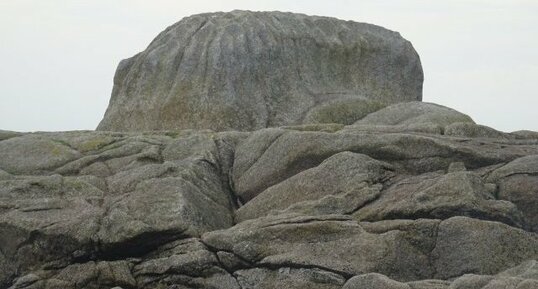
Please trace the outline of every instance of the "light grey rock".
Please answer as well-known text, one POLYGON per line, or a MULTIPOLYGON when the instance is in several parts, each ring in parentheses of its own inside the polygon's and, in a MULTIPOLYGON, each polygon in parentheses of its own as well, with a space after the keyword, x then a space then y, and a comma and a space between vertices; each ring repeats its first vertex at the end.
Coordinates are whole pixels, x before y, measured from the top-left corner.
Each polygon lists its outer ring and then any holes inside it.
POLYGON ((466 168, 464 163, 462 162, 454 162, 450 164, 447 170, 448 173, 452 173, 462 171, 466 171, 466 168))
POLYGON ((207 288, 238 289, 240 288, 235 278, 222 268, 216 255, 197 239, 188 239, 175 241, 164 245, 158 248, 144 257, 144 261, 135 265, 133 269, 133 274, 136 279, 139 288, 177 288, 175 286, 185 286, 180 288, 207 288))
POLYGON ((288 268, 284 267, 277 270, 272 270, 260 268, 241 270, 235 272, 238 282, 242 289, 270 289, 274 288, 291 289, 308 289, 312 288, 327 289, 340 289, 345 282, 345 279, 340 275, 317 269, 288 268))
POLYGON ((456 277, 472 270, 480 274, 496 273, 527 260, 537 258, 538 239, 536 235, 496 222, 483 221, 464 217, 455 217, 447 220, 387 221, 381 224, 375 223, 359 225, 342 216, 333 215, 319 216, 279 215, 245 221, 227 230, 210 232, 202 236, 203 242, 218 250, 230 252, 258 267, 280 267, 287 266, 313 268, 332 271, 344 276, 356 275, 371 272, 378 272, 401 281, 456 277))
POLYGON ((512 138, 514 137, 509 134, 505 133, 483 125, 480 125, 468 122, 458 122, 447 125, 444 130, 444 134, 450 136, 462 137, 485 138, 495 138, 500 140, 512 138))
POLYGON ((186 136, 176 138, 163 149, 162 155, 164 160, 169 161, 179 160, 197 156, 207 159, 213 162, 217 162, 216 158, 218 154, 216 143, 209 134, 193 134, 186 136))
POLYGON ((288 126, 282 126, 281 129, 293 130, 298 131, 308 131, 329 132, 336 132, 342 130, 345 126, 346 125, 335 123, 315 123, 311 124, 292 125, 288 126))
POLYGON ((388 162, 395 167, 398 173, 410 173, 414 174, 439 170, 446 170, 452 162, 463 162, 469 170, 513 160, 521 156, 538 153, 538 145, 521 145, 517 143, 508 143, 498 144, 494 139, 472 140, 464 142, 447 137, 401 133, 376 133, 360 132, 334 133, 303 131, 284 131, 277 129, 269 129, 255 132, 236 148, 232 179, 236 194, 246 202, 266 189, 283 181, 307 169, 313 168, 321 163, 327 158, 339 152, 348 151, 364 154, 378 160, 388 162))
POLYGON ((13 174, 35 174, 44 173, 52 170, 68 162, 80 157, 80 153, 63 143, 40 135, 24 135, 26 136, 14 137, 0 142, 0 169, 13 174))
POLYGON ((102 209, 99 205, 105 193, 88 183, 76 178, 55 175, 49 176, 20 177, 10 180, 0 181, 0 247, 5 263, 0 272, 0 286, 6 285, 14 272, 26 272, 47 263, 52 264, 58 263, 66 265, 78 258, 84 258, 95 252, 96 233, 99 229, 99 221, 103 213, 102 209))
POLYGON ((69 131, 56 133, 58 132, 38 133, 65 144, 74 149, 84 154, 95 154, 109 149, 117 143, 122 141, 133 136, 131 135, 114 132, 113 133, 107 132, 83 131, 69 131))
POLYGON ((338 133, 355 133, 359 132, 366 133, 408 133, 431 134, 435 134, 439 135, 443 134, 443 127, 437 124, 433 123, 417 123, 398 125, 381 125, 359 124, 355 124, 346 126, 338 133))
POLYGON ((538 261, 536 260, 531 260, 524 262, 517 266, 513 268, 508 269, 498 274, 498 276, 505 277, 515 277, 529 279, 533 279, 538 280, 538 261))
MULTIPOLYGON (((348 123, 361 116, 358 112, 363 109, 362 101, 395 102, 421 100, 423 76, 420 60, 412 45, 397 33, 378 26, 331 18, 279 12, 232 11, 228 13, 213 13, 190 16, 169 27, 155 38, 146 50, 120 63, 116 72, 111 100, 104 118, 98 126, 98 130, 133 131, 196 128, 209 128, 215 130, 248 130, 302 123, 305 117, 309 121, 326 121, 348 123), (357 110, 348 109, 348 105, 357 106, 357 110)), ((376 107, 364 108, 365 112, 373 111, 376 107)))
POLYGON ((368 286, 400 286, 411 289, 522 289, 537 288, 536 267, 538 240, 536 232, 536 203, 538 142, 531 138, 458 136, 443 135, 444 126, 434 121, 415 124, 379 125, 305 124, 265 129, 253 132, 173 131, 136 133, 82 132, 16 134, 0 141, 1 154, 9 157, 0 161, 0 288, 50 289, 143 288, 157 289, 216 288, 342 288, 347 279, 350 286, 367 276, 376 276, 368 286), (59 149, 59 154, 51 153, 50 147, 59 149))
POLYGON ((450 281, 442 280, 438 280, 432 279, 430 280, 424 280, 408 282, 407 285, 412 289, 449 289, 449 287, 451 283, 450 281))
POLYGON ((377 260, 378 266, 377 270, 371 272, 379 272, 399 281, 408 281, 428 279, 432 278, 435 274, 431 252, 435 248, 437 240, 437 231, 441 220, 423 219, 415 220, 389 220, 377 222, 360 222, 361 227, 370 233, 380 235, 384 240, 389 252, 383 260, 377 260))
POLYGON ((359 220, 376 221, 390 219, 413 219, 420 218, 445 219, 455 216, 466 216, 503 222, 516 227, 524 227, 524 221, 521 213, 513 203, 495 199, 494 192, 484 185, 482 179, 471 172, 462 171, 446 174, 432 173, 404 178, 398 181, 382 192, 379 198, 358 210, 353 215, 359 220))
POLYGON ((133 267, 133 263, 128 261, 105 261, 97 262, 91 261, 89 262, 69 265, 63 268, 43 270, 23 276, 16 281, 9 289, 28 289, 69 288, 111 288, 115 287, 132 288, 136 285, 136 281, 131 273, 133 267))
POLYGON ((233 170, 234 184, 237 182, 237 177, 247 173, 250 168, 260 159, 273 144, 274 142, 279 140, 284 134, 289 133, 289 130, 270 128, 252 132, 247 138, 238 144, 235 150, 233 170))
POLYGON ((221 265, 228 271, 230 272, 234 272, 240 269, 245 268, 249 268, 253 265, 246 261, 239 258, 239 257, 232 253, 223 251, 218 251, 216 254, 220 264, 221 265))
POLYGON ((315 200, 302 201, 291 205, 287 208, 283 210, 271 210, 269 214, 274 215, 292 213, 314 216, 316 215, 339 214, 348 215, 356 211, 360 208, 378 198, 381 194, 382 185, 378 184, 371 186, 366 186, 366 183, 362 183, 364 187, 347 192, 335 194, 335 195, 330 194, 315 200))
POLYGON ((534 274, 536 271, 536 261, 532 260, 523 263, 520 265, 495 275, 488 275, 466 274, 453 280, 439 280, 433 279, 427 280, 413 281, 405 283, 400 282, 378 273, 371 273, 355 276, 349 279, 342 289, 356 289, 369 288, 373 289, 377 288, 384 289, 509 289, 522 289, 537 288, 538 280, 534 274))
POLYGON ((511 133, 515 138, 520 139, 538 139, 538 132, 534 131, 524 130, 519 130, 521 131, 516 131, 511 133))
POLYGON ((538 288, 538 280, 532 279, 526 279, 514 277, 495 276, 473 275, 465 275, 457 279, 451 284, 450 289, 475 289, 473 288, 482 289, 503 289, 510 288, 519 289, 538 288))
POLYGON ((203 232, 226 228, 232 225, 232 212, 230 200, 227 194, 223 189, 219 176, 214 172, 214 168, 203 161, 191 163, 183 163, 181 171, 174 176, 146 180, 138 184, 133 192, 114 197, 108 198, 103 205, 107 212, 106 216, 103 218, 99 234, 101 242, 112 251, 117 245, 126 249, 124 243, 128 241, 135 250, 140 250, 137 246, 145 246, 155 241, 161 242, 181 236, 196 236, 203 232))
MULTIPOLYGON (((391 165, 373 159, 365 155, 348 152, 343 152, 333 155, 327 159, 318 166, 304 171, 280 183, 269 188, 252 199, 236 212, 236 220, 240 222, 244 220, 266 215, 271 210, 283 210, 297 203, 317 200, 332 195, 339 195, 348 193, 357 195, 362 188, 380 182, 386 178, 392 176, 391 165)), ((361 203, 371 200, 375 195, 371 196, 370 192, 362 191, 367 195, 361 203)), ((251 196, 243 196, 248 200, 251 196)), ((353 211, 354 207, 347 210, 353 211)))
POLYGON ((495 274, 501 271, 518 265, 525 261, 538 258, 538 235, 521 230, 498 222, 484 221, 462 217, 454 217, 442 222, 439 226, 436 246, 432 253, 437 273, 435 277, 441 279, 455 278, 469 272, 477 274, 495 274))
POLYGON ((279 215, 277 216, 245 221, 228 230, 210 232, 203 235, 202 240, 210 246, 222 251, 232 252, 241 258, 253 263, 282 267, 288 265, 311 267, 320 269, 331 268, 333 272, 343 272, 343 274, 352 274, 356 272, 361 272, 374 265, 351 257, 358 254, 367 260, 380 258, 385 250, 384 246, 375 235, 368 234, 355 222, 348 217, 342 216, 320 216, 314 217, 291 215, 279 215))
MULTIPOLYGON (((64 134, 57 133, 24 134, 0 142, 5 145, 0 153, 9 155, 12 160, 9 168, 18 166, 13 175, 3 170, 0 179, 0 286, 4 288, 17 276, 41 267, 56 268, 97 258, 122 259, 146 253, 163 243, 180 238, 199 235, 203 232, 230 227, 233 223, 233 200, 221 173, 229 168, 220 166, 221 158, 230 159, 234 152, 219 151, 215 143, 233 139, 230 135, 209 138, 203 133, 187 134, 174 138, 164 135, 127 135, 96 132, 69 132, 64 134), (206 147, 183 139, 202 139, 206 147), (65 157, 61 149, 66 150, 70 158, 65 157), (53 158, 58 147, 58 161, 53 158), (51 146, 53 150, 52 156, 47 155, 51 146), (34 174, 39 176, 20 175, 20 173, 34 174)), ((59 282, 69 288, 67 282, 55 280, 48 283, 59 282)), ((2 159, 6 165, 10 160, 2 159)))
POLYGON ((450 108, 432 103, 420 102, 406 102, 391 105, 376 112, 370 114, 354 123, 358 125, 406 125, 429 124, 429 123, 438 125, 442 127, 458 122, 465 122, 474 123, 472 119, 468 116, 450 108))
POLYGON ((480 275, 470 274, 466 274, 454 280, 454 281, 449 288, 452 289, 481 289, 483 288, 492 281, 496 277, 489 275, 480 275))
POLYGON ((536 155, 530 155, 526 156, 516 159, 501 167, 495 170, 489 175, 488 180, 490 181, 494 181, 514 175, 533 175, 538 174, 538 154, 536 155))
POLYGON ((0 128, 0 141, 4 140, 18 136, 19 136, 23 134, 18 132, 13 131, 1 130, 0 128))
POLYGON ((399 282, 393 280, 381 274, 374 273, 367 274, 356 276, 347 281, 342 289, 360 289, 364 288, 375 289, 412 289, 409 285, 399 282))
POLYGON ((498 188, 497 197, 500 199, 509 201, 515 204, 525 217, 527 221, 527 229, 538 233, 538 155, 532 155, 517 159, 495 170, 489 174, 488 180, 497 184, 498 188))
POLYGON ((304 123, 335 123, 348 125, 352 124, 368 115, 385 107, 387 104, 381 101, 358 99, 354 99, 346 100, 338 99, 336 100, 328 101, 311 109, 305 116, 304 123))
MULTIPOLYGON (((99 234, 103 247, 113 250, 117 247, 124 247, 127 240, 131 248, 137 250, 155 242, 159 243, 182 236, 196 236, 203 232, 232 226, 232 199, 221 178, 221 170, 219 166, 219 158, 215 142, 203 134, 193 134, 179 137, 162 144, 158 150, 163 156, 164 162, 138 166, 133 166, 131 162, 119 162, 132 169, 123 169, 107 180, 111 195, 103 204, 107 214, 103 217, 99 234)), ((119 157, 110 160, 123 159, 119 157)))
POLYGON ((538 176, 534 175, 518 174, 503 178, 498 181, 498 190, 497 195, 499 199, 509 201, 516 205, 517 207, 522 213, 526 221, 525 228, 531 231, 538 232, 538 176))

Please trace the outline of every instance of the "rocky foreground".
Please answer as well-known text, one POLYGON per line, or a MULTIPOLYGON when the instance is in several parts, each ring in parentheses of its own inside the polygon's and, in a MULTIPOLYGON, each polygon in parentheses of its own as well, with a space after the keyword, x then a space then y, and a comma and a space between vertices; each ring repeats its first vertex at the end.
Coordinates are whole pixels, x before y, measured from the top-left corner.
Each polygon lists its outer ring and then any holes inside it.
POLYGON ((496 288, 538 289, 538 134, 530 132, 504 133, 475 124, 465 115, 437 105, 416 102, 393 105, 369 115, 354 125, 318 124, 264 129, 252 132, 217 132, 197 130, 139 133, 93 132, 36 133, 26 134, 3 131, 0 136, 0 288, 274 288, 387 288, 391 289, 496 288))

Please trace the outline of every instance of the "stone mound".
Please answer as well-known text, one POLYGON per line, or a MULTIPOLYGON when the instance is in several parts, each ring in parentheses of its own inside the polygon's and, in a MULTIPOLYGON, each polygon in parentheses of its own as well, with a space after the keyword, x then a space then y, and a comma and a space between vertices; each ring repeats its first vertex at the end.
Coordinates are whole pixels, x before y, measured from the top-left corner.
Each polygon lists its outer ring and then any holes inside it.
POLYGON ((395 32, 374 25, 291 13, 234 11, 227 13, 216 13, 196 15, 184 19, 168 28, 156 37, 146 50, 120 63, 116 72, 113 91, 109 106, 97 130, 126 131, 140 131, 177 129, 250 130, 309 122, 338 122, 349 124, 386 103, 421 100, 423 75, 419 57, 410 43, 395 32))

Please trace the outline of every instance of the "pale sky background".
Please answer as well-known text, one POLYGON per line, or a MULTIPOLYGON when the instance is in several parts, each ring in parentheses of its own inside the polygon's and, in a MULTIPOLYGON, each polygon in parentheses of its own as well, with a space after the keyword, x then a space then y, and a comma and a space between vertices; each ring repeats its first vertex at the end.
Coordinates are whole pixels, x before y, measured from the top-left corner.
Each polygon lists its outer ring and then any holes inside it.
POLYGON ((115 68, 121 59, 127 58, 144 49, 159 32, 186 16, 198 13, 239 9, 252 10, 277 10, 336 17, 341 19, 372 23, 400 32, 402 36, 411 41, 420 55, 425 75, 423 100, 448 106, 470 115, 476 122, 506 131, 525 129, 538 130, 538 0, 447 0, 443 1, 423 0, 370 0, 292 1, 277 0, 237 1, 105 0, 82 1, 68 0, 0 0, 0 129, 22 131, 45 131, 94 129, 103 116, 109 100, 115 68))

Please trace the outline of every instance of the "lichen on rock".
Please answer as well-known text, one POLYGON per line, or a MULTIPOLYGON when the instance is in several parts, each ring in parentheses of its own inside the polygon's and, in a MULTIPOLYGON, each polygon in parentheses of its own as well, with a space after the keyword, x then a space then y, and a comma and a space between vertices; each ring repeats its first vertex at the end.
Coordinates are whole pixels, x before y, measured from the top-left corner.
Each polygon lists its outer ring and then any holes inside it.
POLYGON ((140 289, 175 289, 200 288, 223 289, 272 288, 385 289, 538 289, 538 132, 503 133, 475 123, 469 116, 444 106, 417 101, 421 99, 422 73, 418 57, 409 43, 396 33, 373 25, 287 13, 234 11, 191 16, 163 31, 145 51, 119 65, 110 107, 99 128, 106 131, 86 131, 23 133, 0 131, 0 288, 19 289, 140 289))

